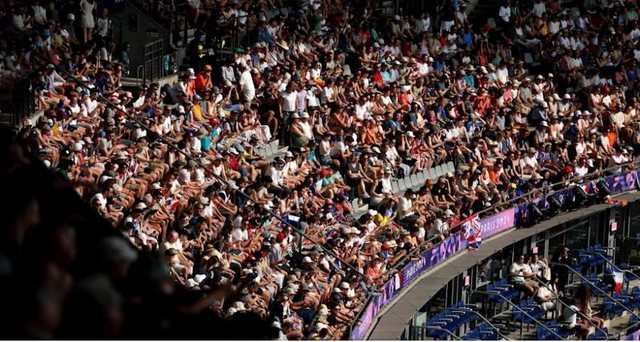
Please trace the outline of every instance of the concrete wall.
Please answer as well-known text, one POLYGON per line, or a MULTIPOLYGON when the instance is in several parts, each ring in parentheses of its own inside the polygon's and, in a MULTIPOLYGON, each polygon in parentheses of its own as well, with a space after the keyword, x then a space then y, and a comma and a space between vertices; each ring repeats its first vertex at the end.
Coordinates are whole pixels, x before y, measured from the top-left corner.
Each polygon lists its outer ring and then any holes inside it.
POLYGON ((118 47, 121 47, 123 42, 131 42, 130 61, 131 64, 130 69, 133 77, 138 66, 144 64, 144 46, 159 39, 163 39, 163 54, 166 54, 170 49, 171 32, 152 17, 139 9, 129 1, 125 1, 121 10, 112 12, 114 31, 113 37, 118 47))

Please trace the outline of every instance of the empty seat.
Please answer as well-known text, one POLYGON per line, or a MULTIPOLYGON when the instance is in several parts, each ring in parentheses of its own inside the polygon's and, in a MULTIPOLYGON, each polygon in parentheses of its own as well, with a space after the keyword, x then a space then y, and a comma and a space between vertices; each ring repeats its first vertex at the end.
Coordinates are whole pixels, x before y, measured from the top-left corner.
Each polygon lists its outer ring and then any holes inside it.
POLYGON ((392 181, 391 183, 392 191, 397 194, 399 192, 399 188, 398 181, 392 181))
POLYGON ((439 165, 435 167, 435 175, 436 177, 434 178, 438 178, 444 174, 442 166, 443 165, 439 165))
POLYGON ((408 188, 404 180, 404 178, 398 180, 398 187, 400 193, 408 188))
POLYGON ((450 161, 446 163, 446 166, 447 172, 452 172, 450 173, 455 174, 455 166, 453 162, 451 161, 450 161))
POLYGON ((410 176, 410 177, 412 188, 416 187, 420 185, 417 174, 414 174, 410 176))
POLYGON ((427 171, 427 179, 434 180, 437 178, 435 173, 435 169, 433 168, 432 168, 427 171))
POLYGON ((426 173, 426 171, 422 171, 417 174, 419 185, 422 186, 425 182, 427 178, 426 173))

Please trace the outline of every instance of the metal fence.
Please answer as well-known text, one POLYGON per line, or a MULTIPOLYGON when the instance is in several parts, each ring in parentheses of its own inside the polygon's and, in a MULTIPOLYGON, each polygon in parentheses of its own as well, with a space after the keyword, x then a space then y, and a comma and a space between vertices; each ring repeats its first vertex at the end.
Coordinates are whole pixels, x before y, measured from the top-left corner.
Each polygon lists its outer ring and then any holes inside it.
POLYGON ((32 78, 32 74, 22 79, 16 81, 15 80, 9 102, 6 106, 2 105, 8 110, 10 115, 9 120, 9 124, 14 127, 21 125, 23 119, 34 114, 36 110, 36 97, 34 83, 32 78))
POLYGON ((160 79, 163 75, 163 39, 159 39, 155 41, 144 46, 144 67, 143 84, 151 83, 156 81, 160 79))

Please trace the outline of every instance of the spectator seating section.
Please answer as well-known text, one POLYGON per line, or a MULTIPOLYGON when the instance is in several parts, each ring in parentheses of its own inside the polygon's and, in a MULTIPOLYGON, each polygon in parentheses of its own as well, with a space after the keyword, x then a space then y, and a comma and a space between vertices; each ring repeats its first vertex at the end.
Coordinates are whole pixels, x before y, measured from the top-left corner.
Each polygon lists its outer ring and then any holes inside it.
POLYGON ((539 325, 536 329, 536 338, 539 340, 558 340, 558 336, 556 334, 562 337, 563 339, 567 339, 571 334, 570 330, 556 320, 552 321, 544 324, 544 327, 539 325), (551 331, 555 332, 557 334, 552 333, 551 331))
POLYGON ((463 301, 461 301, 454 306, 444 309, 428 320, 427 326, 438 327, 441 329, 430 329, 427 336, 440 339, 447 339, 449 335, 448 331, 454 333, 461 327, 477 319, 477 313, 469 306, 465 305, 463 301))
POLYGON ((486 323, 483 323, 466 333, 462 338, 462 340, 499 340, 502 338, 495 329, 486 323))

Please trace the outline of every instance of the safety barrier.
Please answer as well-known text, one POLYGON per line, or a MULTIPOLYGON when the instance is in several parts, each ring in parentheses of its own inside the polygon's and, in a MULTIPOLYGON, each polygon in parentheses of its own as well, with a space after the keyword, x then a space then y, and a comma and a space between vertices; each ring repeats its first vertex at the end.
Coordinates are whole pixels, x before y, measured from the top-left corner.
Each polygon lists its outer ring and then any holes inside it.
MULTIPOLYGON (((349 338, 355 340, 361 340, 365 338, 383 308, 391 302, 402 292, 411 287, 422 274, 449 258, 459 253, 468 247, 467 239, 463 228, 457 233, 450 236, 438 244, 422 252, 416 259, 405 265, 389 278, 376 296, 370 296, 368 301, 359 313, 351 327, 349 338)), ((479 220, 479 224, 481 228, 481 237, 485 239, 507 230, 522 222, 528 215, 528 207, 531 202, 547 207, 547 196, 553 196, 562 201, 571 199, 573 195, 573 187, 578 186, 588 189, 595 186, 595 182, 603 172, 615 169, 611 168, 600 173, 588 175, 591 179, 580 184, 565 188, 536 198, 531 198, 540 192, 538 191, 529 193, 512 200, 511 203, 521 199, 529 198, 528 204, 518 205, 479 220)), ((638 188, 640 181, 640 168, 632 171, 606 177, 605 180, 610 189, 612 194, 624 192, 638 188)), ((589 179, 584 176, 574 180, 580 180, 589 179)), ((629 164, 635 167, 635 162, 629 164)), ((498 203, 497 206, 506 204, 498 203)))

